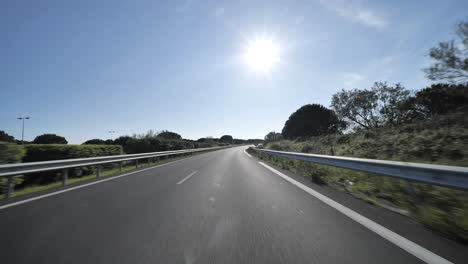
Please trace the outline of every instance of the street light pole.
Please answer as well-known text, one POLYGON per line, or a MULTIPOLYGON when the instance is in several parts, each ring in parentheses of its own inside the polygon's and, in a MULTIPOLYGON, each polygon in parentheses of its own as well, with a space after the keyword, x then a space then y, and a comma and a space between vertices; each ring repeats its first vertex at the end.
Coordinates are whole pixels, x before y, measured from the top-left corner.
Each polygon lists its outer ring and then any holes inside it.
POLYGON ((23 146, 24 142, 24 127, 25 119, 30 119, 30 117, 24 117, 24 116, 22 117, 16 118, 22 120, 22 134, 21 143, 23 146))

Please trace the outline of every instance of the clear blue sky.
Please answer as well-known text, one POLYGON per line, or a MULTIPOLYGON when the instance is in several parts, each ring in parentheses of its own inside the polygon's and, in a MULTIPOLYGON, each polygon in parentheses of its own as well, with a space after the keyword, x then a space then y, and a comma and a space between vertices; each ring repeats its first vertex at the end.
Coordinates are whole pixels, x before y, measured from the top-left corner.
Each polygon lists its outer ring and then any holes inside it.
POLYGON ((139 1, 95 0, 89 1, 5 0, 0 3, 0 128, 17 138, 21 138, 21 124, 17 117, 23 115, 32 117, 26 122, 25 139, 30 140, 41 133, 55 133, 66 137, 70 143, 79 143, 92 138, 109 138, 109 129, 118 132, 113 136, 165 129, 177 132, 185 138, 195 139, 206 136, 218 137, 224 134, 230 134, 237 138, 258 138, 273 130, 279 131, 290 114, 305 103, 319 103, 329 107, 332 94, 342 89, 370 87, 374 81, 400 82, 409 89, 419 89, 429 84, 421 69, 431 62, 424 54, 439 41, 452 39, 454 24, 468 17, 468 0, 377 1, 312 0, 304 1, 255 1, 251 0, 231 1, 139 1), (259 36, 267 37, 277 45, 280 59, 269 72, 253 72, 243 59, 248 41, 259 36))

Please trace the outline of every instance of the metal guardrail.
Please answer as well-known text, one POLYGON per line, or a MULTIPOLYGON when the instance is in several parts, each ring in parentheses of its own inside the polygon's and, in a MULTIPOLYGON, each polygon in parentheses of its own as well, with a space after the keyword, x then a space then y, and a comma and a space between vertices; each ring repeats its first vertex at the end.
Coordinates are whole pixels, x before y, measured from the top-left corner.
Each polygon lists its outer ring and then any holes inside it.
POLYGON ((392 161, 333 156, 322 155, 291 152, 277 151, 253 148, 255 151, 272 155, 326 165, 379 174, 407 180, 461 189, 468 190, 468 167, 449 166, 428 164, 392 161))
POLYGON ((97 169, 97 177, 100 177, 101 169, 99 165, 110 163, 119 163, 119 168, 122 172, 124 161, 130 161, 134 160, 136 168, 138 168, 138 160, 159 157, 193 153, 228 148, 229 146, 225 147, 215 147, 209 148, 189 149, 172 151, 168 151, 145 153, 125 155, 108 156, 87 158, 58 160, 38 162, 32 162, 0 165, 0 177, 8 177, 8 189, 5 197, 6 199, 10 198, 14 191, 14 181, 13 176, 45 171, 60 170, 62 171, 62 185, 66 185, 68 180, 68 170, 72 168, 83 167, 87 166, 98 165, 97 169))

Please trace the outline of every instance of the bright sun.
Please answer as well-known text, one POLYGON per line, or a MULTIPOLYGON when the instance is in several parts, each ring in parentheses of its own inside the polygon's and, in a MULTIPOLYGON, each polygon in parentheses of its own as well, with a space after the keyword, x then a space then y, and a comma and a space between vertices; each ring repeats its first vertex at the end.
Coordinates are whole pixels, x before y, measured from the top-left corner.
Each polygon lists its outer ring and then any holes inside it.
POLYGON ((276 43, 274 43, 271 39, 261 38, 248 42, 246 52, 244 56, 246 62, 252 70, 256 71, 265 72, 270 72, 273 67, 279 62, 279 49, 276 43))

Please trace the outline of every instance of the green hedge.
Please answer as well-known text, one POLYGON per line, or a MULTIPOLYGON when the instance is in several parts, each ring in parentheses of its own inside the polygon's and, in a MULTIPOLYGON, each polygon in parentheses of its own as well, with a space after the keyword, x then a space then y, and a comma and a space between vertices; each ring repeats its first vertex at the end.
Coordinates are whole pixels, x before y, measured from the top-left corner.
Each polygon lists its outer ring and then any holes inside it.
POLYGON ((122 147, 118 145, 73 145, 51 144, 32 144, 28 145, 25 145, 26 150, 26 154, 22 162, 28 162, 45 161, 52 160, 71 159, 93 157, 104 156, 119 155, 123 154, 122 147))
POLYGON ((191 149, 196 148, 196 145, 192 142, 184 140, 163 140, 156 137, 149 137, 145 138, 132 138, 127 141, 124 147, 126 153, 132 154, 135 153, 141 153, 150 152, 165 151, 187 149, 191 149))
POLYGON ((23 146, 12 143, 2 142, 0 142, 0 164, 11 163, 16 163, 21 162, 25 154, 25 150, 24 150, 23 146))
MULTIPOLYGON (((0 164, 11 163, 16 163, 21 162, 24 156, 25 152, 24 147, 20 145, 14 144, 15 143, 0 142, 0 164)), ((1 177, 0 180, 0 193, 4 193, 6 191, 7 185, 7 178, 5 177, 1 177)), ((23 181, 24 176, 20 175, 14 177, 15 184, 21 184, 23 181)))
MULTIPOLYGON (((70 159, 93 157, 104 156, 119 155, 123 154, 122 146, 116 145, 73 145, 51 144, 32 144, 28 145, 25 145, 26 153, 23 159, 23 162, 31 162, 55 160, 70 159)), ((45 172, 30 174, 25 180, 22 187, 29 185, 40 184, 44 184, 59 180, 60 178, 60 172, 56 172, 45 172)), ((69 171, 69 177, 79 177, 91 174, 95 172, 96 168, 95 166, 89 166, 87 167, 76 168, 69 171)), ((111 167, 116 165, 114 164, 109 164, 104 167, 111 167)))

